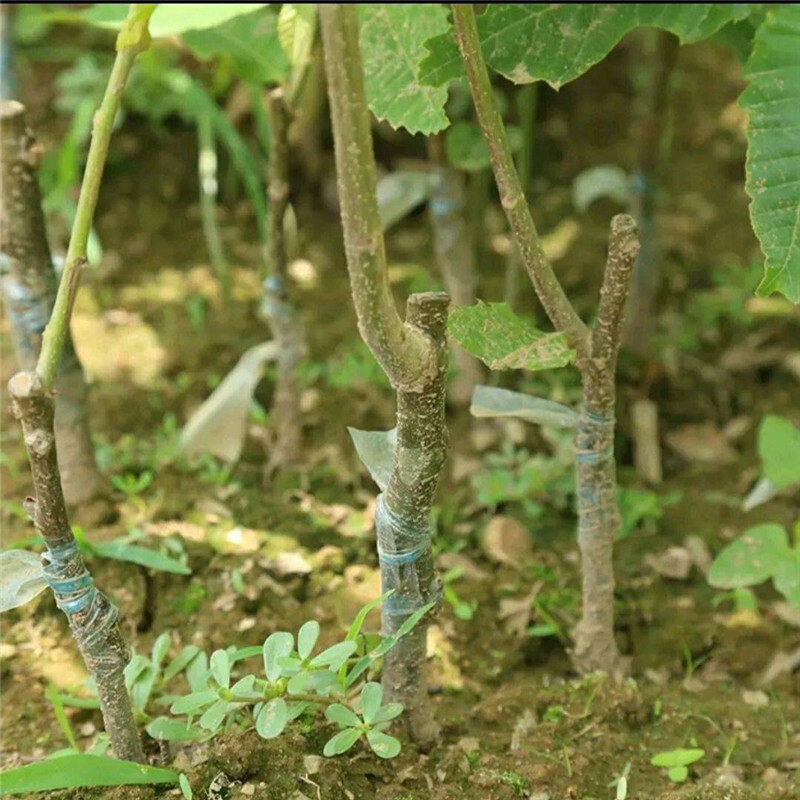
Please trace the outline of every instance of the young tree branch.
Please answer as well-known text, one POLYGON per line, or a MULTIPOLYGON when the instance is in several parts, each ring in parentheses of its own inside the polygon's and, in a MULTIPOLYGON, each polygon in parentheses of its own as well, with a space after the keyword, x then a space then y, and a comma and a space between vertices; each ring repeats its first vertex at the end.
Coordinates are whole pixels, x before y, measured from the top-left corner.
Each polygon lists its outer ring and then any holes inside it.
POLYGON ((427 339, 418 330, 403 323, 398 314, 390 289, 387 272, 385 248, 376 195, 376 176, 369 115, 365 94, 358 35, 357 9, 355 5, 332 4, 319 6, 333 128, 340 204, 348 266, 360 333, 397 390, 419 388, 429 382, 436 371, 432 349, 427 339))
POLYGON ((577 351, 579 365, 589 356, 589 331, 566 296, 545 254, 516 170, 502 119, 496 105, 489 75, 482 55, 474 11, 471 4, 453 4, 455 35, 465 66, 479 124, 487 144, 502 206, 514 234, 521 258, 545 310, 554 326, 565 334, 571 347, 577 351))
POLYGON ((41 350, 36 369, 47 393, 52 390, 67 335, 71 313, 80 280, 81 273, 87 262, 87 248, 109 146, 113 124, 121 103, 123 91, 136 56, 149 46, 150 39, 147 25, 156 5, 131 4, 129 14, 117 39, 117 54, 102 102, 94 118, 91 142, 64 267, 50 320, 44 332, 41 350))

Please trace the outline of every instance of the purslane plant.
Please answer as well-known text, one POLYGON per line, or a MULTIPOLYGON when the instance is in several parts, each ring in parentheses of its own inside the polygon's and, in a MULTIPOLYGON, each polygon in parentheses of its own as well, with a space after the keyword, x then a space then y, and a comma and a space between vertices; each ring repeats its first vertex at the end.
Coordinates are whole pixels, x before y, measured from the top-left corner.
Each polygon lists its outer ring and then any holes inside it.
POLYGON ((117 38, 117 53, 105 94, 94 120, 93 134, 66 259, 50 319, 45 330, 35 371, 17 373, 8 384, 13 411, 21 423, 34 486, 34 498, 28 503, 28 511, 46 543, 43 572, 60 608, 67 615, 70 627, 89 671, 96 682, 105 726, 118 757, 134 761, 144 762, 142 746, 125 687, 123 671, 128 660, 128 650, 118 626, 119 611, 96 587, 86 567, 69 523, 58 466, 54 430, 53 392, 68 334, 70 317, 82 271, 86 263, 87 242, 96 206, 114 120, 120 105, 122 92, 137 54, 149 46, 148 22, 155 5, 132 4, 125 22, 117 38))
MULTIPOLYGON (((22 104, 12 99, 0 103, 0 169, 2 173, 3 201, 0 207, 0 249, 3 261, 0 271, 4 304, 9 318, 17 362, 20 369, 33 370, 40 352, 41 336, 54 304, 58 280, 53 265, 42 208, 37 169, 43 153, 27 124, 26 110, 22 104)), ((55 424, 59 466, 66 502, 70 505, 78 505, 101 493, 104 483, 96 466, 91 442, 87 409, 87 388, 78 356, 67 333, 64 354, 56 382, 58 393, 55 414, 55 424)))
MULTIPOLYGON (((382 606, 383 635, 392 637, 412 615, 439 598, 431 540, 431 506, 448 445, 444 418, 446 350, 445 331, 449 299, 445 293, 415 294, 408 298, 405 322, 399 317, 389 287, 384 240, 376 195, 376 171, 360 50, 356 6, 327 5, 319 7, 333 132, 341 214, 351 289, 361 335, 397 392, 397 427, 391 443, 393 454, 391 471, 382 477, 376 512, 377 541, 383 590, 394 592, 382 606)), ((387 655, 382 682, 388 700, 402 702, 410 735, 421 746, 430 746, 437 735, 425 682, 427 623, 425 619, 387 655)))

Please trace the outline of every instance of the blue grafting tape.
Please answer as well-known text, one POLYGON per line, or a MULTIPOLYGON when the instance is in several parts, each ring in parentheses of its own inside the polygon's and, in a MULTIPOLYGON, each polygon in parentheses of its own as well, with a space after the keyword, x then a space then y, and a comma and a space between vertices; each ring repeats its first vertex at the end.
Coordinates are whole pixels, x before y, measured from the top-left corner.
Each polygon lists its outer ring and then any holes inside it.
POLYGON ((45 555, 48 562, 44 569, 45 576, 54 594, 57 606, 69 616, 84 610, 92 604, 97 594, 93 580, 83 564, 77 542, 73 540, 59 546, 49 547, 45 555), (73 571, 76 561, 80 569, 76 574, 64 576, 65 570, 73 571))
POLYGON ((591 422, 600 425, 606 425, 613 424, 615 420, 614 416, 607 416, 586 408, 581 411, 588 419, 591 422))

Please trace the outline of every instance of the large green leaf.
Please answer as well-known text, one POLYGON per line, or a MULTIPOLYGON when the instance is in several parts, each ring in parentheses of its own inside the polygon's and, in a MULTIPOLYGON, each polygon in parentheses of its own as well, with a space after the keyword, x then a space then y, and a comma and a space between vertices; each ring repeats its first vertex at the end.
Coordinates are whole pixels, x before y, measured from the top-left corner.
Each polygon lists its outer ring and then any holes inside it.
POLYGON ((0 773, 0 796, 80 787, 178 783, 179 777, 177 773, 170 770, 138 764, 105 756, 82 754, 74 754, 41 761, 0 773))
POLYGON ((708 572, 708 581, 712 586, 725 589, 741 588, 760 584, 782 570, 782 566, 793 559, 786 532, 782 526, 775 524, 762 524, 745 531, 739 538, 726 547, 717 555, 708 572))
POLYGON ((560 333, 547 334, 537 330, 531 322, 517 316, 506 303, 484 303, 479 301, 475 305, 456 307, 449 317, 448 329, 453 338, 467 351, 480 359, 491 368, 498 370, 523 368, 532 371, 564 366, 574 360, 575 352, 568 347, 565 336, 560 333))
POLYGON ((765 295, 779 290, 795 303, 800 302, 800 4, 788 4, 773 7, 756 33, 754 47, 745 70, 750 82, 740 101, 749 116, 747 139, 746 190, 751 199, 751 217, 754 229, 766 256, 765 275, 757 293, 765 295))
POLYGON ((225 56, 231 59, 236 74, 242 79, 258 83, 277 83, 283 80, 289 70, 289 61, 278 38, 277 16, 271 8, 261 8, 251 13, 238 15, 220 25, 200 30, 189 31, 182 36, 187 47, 199 58, 205 60, 225 56))
POLYGON ((448 95, 446 87, 421 86, 417 79, 417 66, 425 53, 423 43, 428 39, 446 31, 448 26, 446 9, 440 4, 367 4, 359 6, 360 26, 360 42, 364 64, 365 88, 369 105, 374 114, 394 127, 404 127, 412 133, 430 134, 445 129, 449 123, 443 109, 448 95))
MULTIPOLYGON (((477 21, 484 56, 489 66, 515 83, 529 83, 543 79, 556 89, 578 77, 604 58, 627 32, 642 26, 662 28, 675 34, 685 43, 696 42, 711 35, 728 22, 746 17, 752 8, 746 4, 679 3, 595 4, 578 3, 574 4, 490 4, 477 21)), ((457 46, 449 33, 426 42, 429 53, 422 61, 418 74, 422 85, 442 86, 464 73, 457 46)))
POLYGON ((762 460, 764 475, 774 487, 783 488, 800 482, 800 430, 787 419, 776 415, 768 415, 762 420, 758 434, 758 449, 762 460))

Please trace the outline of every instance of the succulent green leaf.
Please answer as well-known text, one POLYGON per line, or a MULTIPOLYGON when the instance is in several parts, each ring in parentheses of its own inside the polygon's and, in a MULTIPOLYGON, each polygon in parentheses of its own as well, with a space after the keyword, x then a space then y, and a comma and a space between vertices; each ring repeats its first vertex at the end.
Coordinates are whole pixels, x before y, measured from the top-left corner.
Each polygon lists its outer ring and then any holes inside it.
POLYGON ((205 690, 184 696, 178 699, 171 705, 170 710, 172 714, 192 714, 209 705, 217 700, 219 696, 217 690, 205 690))
POLYGON ((356 642, 347 640, 336 644, 325 650, 313 658, 310 663, 312 667, 327 666, 332 670, 338 670, 342 665, 356 649, 356 642))
POLYGON ((746 66, 745 76, 751 81, 739 100, 749 117, 747 135, 746 190, 751 199, 750 213, 754 229, 766 257, 764 278, 757 291, 763 296, 779 290, 794 303, 800 303, 800 94, 800 4, 789 3, 771 8, 756 33, 753 50, 746 66))
POLYGON ((326 710, 325 715, 328 720, 335 723, 344 728, 353 727, 359 727, 362 723, 361 719, 349 708, 340 704, 332 704, 326 710))
POLYGON ((292 652, 294 645, 294 639, 291 633, 281 631, 271 634, 265 641, 263 647, 263 656, 266 676, 269 681, 273 682, 279 679, 282 673, 282 668, 278 660, 286 657, 292 652))
POLYGON ((200 651, 196 645, 186 645, 175 659, 168 665, 164 671, 163 678, 165 682, 170 680, 188 667, 191 662, 195 659, 200 651))
POLYGON ((259 8, 251 13, 237 15, 220 25, 184 33, 183 39, 187 47, 202 61, 223 56, 230 59, 237 76, 244 80, 262 84, 276 84, 283 80, 289 70, 289 60, 282 47, 278 34, 278 17, 271 8, 259 8))
POLYGON ((256 678, 255 675, 250 674, 243 677, 234 684, 231 688, 231 692, 235 695, 247 695, 253 692, 256 678))
POLYGON ((299 694, 305 692, 307 688, 310 679, 311 673, 307 671, 301 671, 290 678, 287 684, 287 690, 289 694, 299 694))
POLYGON ((776 588, 786 599, 788 603, 796 609, 800 610, 800 543, 793 548, 791 557, 779 564, 773 575, 773 582, 776 588))
POLYGON ((371 722, 371 724, 376 725, 388 722, 396 718, 402 713, 404 708, 402 704, 396 702, 394 703, 389 703, 379 708, 371 722))
POLYGON ((684 781, 688 776, 688 770, 686 766, 681 765, 669 768, 668 770, 668 777, 674 782, 679 783, 684 781))
POLYGON ((164 633, 157 637, 152 649, 151 658, 155 666, 159 667, 168 653, 172 639, 168 633, 164 633))
POLYGON ((157 669, 153 664, 149 663, 144 670, 138 675, 131 688, 130 692, 132 705, 137 709, 144 709, 148 702, 154 686, 157 675, 157 669))
POLYGON ((317 670, 309 673, 306 685, 306 690, 322 695, 328 694, 329 692, 340 688, 338 677, 336 673, 330 670, 317 670))
POLYGON ((106 542, 93 544, 92 549, 93 553, 102 557, 120 561, 134 563, 147 568, 169 573, 186 575, 191 574, 191 570, 183 563, 156 550, 139 545, 131 544, 121 538, 106 542))
POLYGON ((376 682, 368 682, 362 687, 361 694, 361 709, 364 722, 368 724, 372 724, 381 705, 383 694, 382 686, 376 682))
POLYGON ((369 730, 366 735, 367 740, 373 752, 381 758, 387 759, 392 758, 398 755, 401 749, 401 745, 398 739, 392 736, 377 730, 369 730))
POLYGON ((447 87, 421 86, 417 78, 417 66, 425 52, 422 44, 428 39, 448 30, 447 11, 442 4, 363 4, 359 6, 360 29, 360 42, 364 65, 365 88, 369 105, 375 116, 396 128, 402 126, 412 133, 431 134, 444 129, 449 124, 443 108, 447 99, 447 87))
POLYGON ((186 668, 186 677, 190 687, 193 692, 199 692, 208 688, 209 678, 208 661, 208 657, 205 652, 200 651, 195 658, 191 660, 186 668))
POLYGON ((787 419, 774 415, 768 415, 762 420, 758 434, 758 448, 763 464, 764 475, 775 488, 784 488, 796 483, 800 483, 800 430, 787 419))
POLYGON ((326 757, 343 754, 351 748, 362 736, 362 730, 355 728, 346 728, 335 735, 326 743, 323 752, 326 757))
POLYGON ((29 551, 18 549, 0 552, 0 612, 7 611, 25 604, 42 592, 48 585, 44 575, 43 568, 40 556, 29 551))
POLYGON ((229 688, 230 684, 230 663, 228 655, 226 651, 221 649, 213 652, 210 659, 210 666, 212 674, 219 686, 225 688, 229 688))
POLYGON ((216 731, 221 725, 231 705, 226 700, 218 699, 201 715, 199 722, 200 726, 210 731, 216 731))
MULTIPOLYGON (((349 640, 356 640, 359 634, 369 612, 381 604, 388 595, 388 592, 364 605, 359 611, 351 624, 346 637, 349 640)), ((351 432, 351 437, 353 429, 349 429, 351 432)))
POLYGON ((197 741, 207 738, 208 734, 204 731, 189 725, 182 721, 162 716, 152 720, 146 727, 147 732, 153 739, 168 741, 197 741))
POLYGON ((708 582, 716 588, 731 589, 756 585, 761 583, 773 576, 780 570, 782 564, 792 559, 793 555, 789 546, 787 534, 782 526, 775 524, 762 524, 749 529, 736 540, 727 546, 717 555, 708 572, 708 582))
MULTIPOLYGON (((746 4, 637 3, 633 4, 490 4, 477 20, 483 55, 489 66, 515 83, 522 84, 543 80, 557 89, 578 77, 604 58, 623 36, 639 26, 656 27, 670 31, 686 43, 696 42, 711 35, 728 22, 746 17, 752 9, 746 4)), ((420 64, 418 75, 422 86, 442 86, 464 74, 457 46, 451 34, 444 34, 427 41, 424 46, 429 51, 420 64)))
POLYGON ((264 704, 260 711, 256 720, 256 729, 258 734, 265 739, 269 739, 277 737, 284 729, 289 719, 289 711, 285 700, 281 697, 276 697, 264 704))
POLYGON ((457 307, 451 313, 448 322, 449 333, 467 351, 480 359, 492 369, 501 370, 522 368, 532 371, 564 366, 574 360, 575 352, 568 347, 565 336, 560 333, 547 334, 537 330, 532 323, 516 315, 506 303, 486 303, 479 301, 475 305, 457 307))
POLYGON ((185 774, 181 773, 179 776, 179 784, 181 791, 183 795, 186 800, 193 800, 193 790, 189 781, 185 774))
POLYGON ((652 757, 651 764, 660 767, 667 768, 683 766, 687 766, 703 758, 705 754, 704 749, 694 748, 686 749, 682 748, 678 748, 673 750, 660 752, 652 757))
POLYGON ((315 620, 310 620, 302 625, 298 632, 297 645, 297 650, 301 659, 305 660, 309 656, 315 645, 318 639, 320 631, 320 624, 315 620))
POLYGON ((100 786, 111 786, 178 783, 178 773, 165 769, 143 765, 102 755, 71 754, 58 757, 57 764, 50 759, 3 771, 0 775, 0 795, 6 796, 25 793, 100 786))

